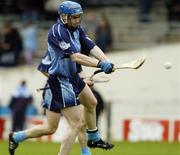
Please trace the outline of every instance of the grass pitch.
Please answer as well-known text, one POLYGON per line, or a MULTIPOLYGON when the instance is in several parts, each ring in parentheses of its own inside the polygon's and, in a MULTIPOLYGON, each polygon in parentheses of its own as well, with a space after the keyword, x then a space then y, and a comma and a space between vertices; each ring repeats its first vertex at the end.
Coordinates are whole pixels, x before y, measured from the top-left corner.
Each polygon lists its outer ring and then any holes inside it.
MULTIPOLYGON (((164 143, 156 142, 140 142, 136 143, 122 142, 114 142, 115 146, 112 150, 108 151, 97 149, 92 149, 92 155, 180 155, 180 143, 168 143, 162 142, 164 143)), ((15 155, 57 155, 59 150, 59 143, 45 142, 28 142, 30 141, 21 143, 17 150, 15 155)), ((0 141, 0 155, 9 155, 8 152, 8 142, 6 141, 0 141)), ((70 155, 80 155, 80 149, 78 144, 74 144, 70 155)))

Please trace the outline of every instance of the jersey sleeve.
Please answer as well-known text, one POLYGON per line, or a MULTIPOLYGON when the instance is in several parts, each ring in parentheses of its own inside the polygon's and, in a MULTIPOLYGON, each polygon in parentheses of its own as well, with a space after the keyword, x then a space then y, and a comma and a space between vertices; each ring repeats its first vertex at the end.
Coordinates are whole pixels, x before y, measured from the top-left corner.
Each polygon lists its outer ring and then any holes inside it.
POLYGON ((85 33, 85 32, 81 26, 79 30, 80 32, 80 37, 81 49, 81 53, 88 55, 89 55, 90 51, 95 45, 95 44, 85 33))
POLYGON ((46 52, 43 58, 37 68, 37 70, 39 70, 41 72, 46 72, 47 74, 49 67, 50 69, 51 63, 51 61, 50 56, 48 52, 46 52))

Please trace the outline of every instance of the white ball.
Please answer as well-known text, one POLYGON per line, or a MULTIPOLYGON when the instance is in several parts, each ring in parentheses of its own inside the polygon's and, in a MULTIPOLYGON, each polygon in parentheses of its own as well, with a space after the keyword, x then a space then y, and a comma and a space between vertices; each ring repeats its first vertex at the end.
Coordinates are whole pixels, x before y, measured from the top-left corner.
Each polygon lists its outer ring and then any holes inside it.
POLYGON ((172 67, 172 63, 170 62, 165 62, 164 64, 164 68, 167 69, 171 69, 172 67))

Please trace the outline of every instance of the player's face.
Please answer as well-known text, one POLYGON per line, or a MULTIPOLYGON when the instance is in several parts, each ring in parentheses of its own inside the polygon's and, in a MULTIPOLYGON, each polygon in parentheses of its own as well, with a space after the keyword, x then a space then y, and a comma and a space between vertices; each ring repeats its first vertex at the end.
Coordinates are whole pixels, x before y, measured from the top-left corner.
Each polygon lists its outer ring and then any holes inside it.
POLYGON ((81 19, 82 15, 80 14, 76 15, 73 15, 71 16, 69 26, 74 27, 72 28, 77 28, 80 24, 81 23, 81 19))

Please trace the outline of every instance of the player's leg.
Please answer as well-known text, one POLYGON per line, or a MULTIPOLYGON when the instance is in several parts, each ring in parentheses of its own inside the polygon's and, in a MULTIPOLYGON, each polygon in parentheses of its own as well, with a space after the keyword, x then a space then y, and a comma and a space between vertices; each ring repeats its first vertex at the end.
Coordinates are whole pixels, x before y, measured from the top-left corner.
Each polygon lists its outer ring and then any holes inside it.
POLYGON ((40 136, 52 134, 57 130, 59 122, 60 116, 60 114, 58 113, 53 112, 48 110, 46 110, 46 115, 47 119, 45 124, 39 125, 36 126, 30 129, 26 130, 25 131, 26 138, 31 138, 40 137, 40 136))
MULTIPOLYGON (((91 152, 88 146, 87 145, 87 139, 86 128, 87 128, 84 118, 84 108, 81 104, 80 106, 80 113, 79 113, 82 123, 82 127, 80 131, 79 130, 78 138, 81 150, 81 155, 91 155, 91 152)), ((66 145, 66 142, 67 144, 69 140, 70 139, 64 138, 61 144, 62 146, 66 145)), ((66 138, 67 134, 68 133, 69 133, 71 129, 71 126, 70 129, 69 127, 65 136, 66 138)), ((61 153, 63 150, 63 149, 67 149, 64 147, 63 146, 61 153)))
POLYGON ((70 152, 73 144, 75 140, 75 139, 79 133, 83 126, 83 124, 81 120, 81 115, 79 115, 81 111, 80 105, 76 105, 78 106, 68 107, 61 110, 61 111, 63 115, 67 120, 70 126, 69 132, 67 134, 62 143, 60 148, 60 152, 59 155, 69 155, 70 152))
POLYGON ((82 130, 79 132, 78 136, 78 140, 80 145, 81 151, 81 155, 91 155, 91 151, 89 147, 87 145, 87 139, 86 126, 84 126, 82 130))
POLYGON ((57 129, 60 117, 60 114, 58 113, 53 112, 48 110, 46 110, 46 116, 47 118, 46 123, 45 123, 41 125, 37 125, 30 129, 29 129, 22 131, 11 133, 9 135, 9 149, 10 155, 14 155, 14 150, 18 147, 18 143, 30 138, 34 138, 39 137, 44 135, 48 135, 54 133, 56 130, 57 129))
POLYGON ((80 103, 84 105, 84 115, 86 123, 87 123, 88 129, 93 130, 96 128, 96 109, 97 101, 90 88, 88 87, 90 86, 85 85, 84 89, 83 89, 79 95, 80 99, 80 103))
POLYGON ((78 135, 78 140, 80 145, 81 151, 81 155, 91 155, 91 151, 87 145, 87 135, 86 131, 87 127, 86 123, 84 119, 84 106, 80 105, 81 107, 81 111, 80 115, 82 116, 80 116, 82 119, 83 126, 81 130, 78 135))
POLYGON ((88 146, 94 148, 92 147, 97 147, 105 149, 109 149, 113 148, 114 145, 103 141, 104 140, 101 140, 99 132, 96 125, 96 109, 97 101, 90 88, 86 85, 79 95, 81 104, 83 104, 85 112, 84 111, 85 116, 85 120, 87 124, 88 128, 88 132, 87 130, 88 136, 88 146))

